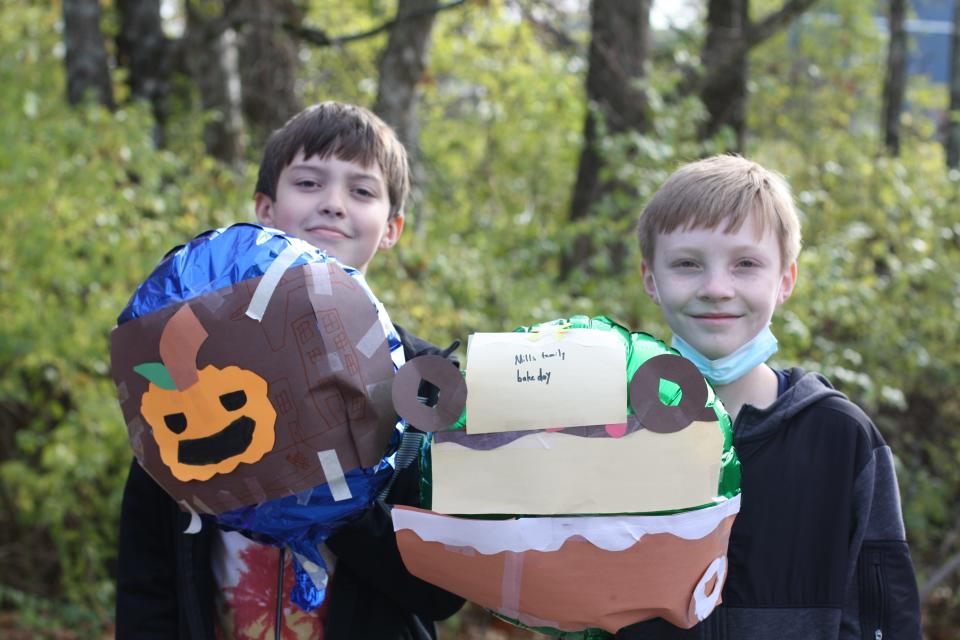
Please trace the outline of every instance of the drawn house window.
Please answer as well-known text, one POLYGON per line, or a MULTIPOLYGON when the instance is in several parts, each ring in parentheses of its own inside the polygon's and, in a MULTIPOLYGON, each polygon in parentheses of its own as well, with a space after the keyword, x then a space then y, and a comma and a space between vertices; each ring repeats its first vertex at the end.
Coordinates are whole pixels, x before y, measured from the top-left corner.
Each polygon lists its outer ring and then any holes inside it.
POLYGON ((301 345, 306 343, 313 339, 315 334, 313 327, 312 318, 304 318, 304 319, 297 321, 294 326, 294 330, 298 341, 301 345))
POLYGON ((348 336, 344 333, 339 333, 334 340, 334 344, 336 345, 337 349, 341 351, 348 347, 350 343, 348 336))
POLYGON ((329 410, 333 416, 344 416, 344 404, 341 395, 338 393, 334 393, 326 398, 325 402, 329 410))
POLYGON ((356 420, 361 420, 364 416, 364 411, 366 403, 363 396, 353 396, 349 402, 349 414, 351 419, 356 420))
POLYGON ((322 330, 325 332, 331 334, 342 331, 342 326, 338 314, 335 312, 326 312, 321 316, 322 330))
POLYGON ((284 389, 277 394, 276 394, 274 403, 277 410, 281 415, 284 415, 293 408, 293 404, 291 401, 288 389, 284 389))
POLYGON ((359 368, 357 360, 355 356, 352 352, 344 353, 344 360, 347 370, 351 374, 349 375, 358 376, 359 374, 359 368))

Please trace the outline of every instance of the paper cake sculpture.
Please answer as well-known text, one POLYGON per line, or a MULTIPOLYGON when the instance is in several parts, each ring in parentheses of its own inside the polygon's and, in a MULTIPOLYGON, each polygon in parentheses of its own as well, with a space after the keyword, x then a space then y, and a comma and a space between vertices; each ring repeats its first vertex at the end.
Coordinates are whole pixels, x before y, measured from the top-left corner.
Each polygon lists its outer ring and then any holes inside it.
POLYGON ((303 566, 323 566, 315 544, 348 514, 367 507, 393 472, 384 459, 398 426, 389 395, 396 368, 404 362, 400 343, 387 315, 357 271, 341 265, 307 243, 257 225, 241 224, 206 233, 169 253, 132 297, 111 337, 112 371, 132 448, 141 466, 187 512, 209 514, 222 524, 260 536, 263 541, 291 545, 303 566), (310 508, 312 522, 284 531, 291 509, 310 508))
POLYGON ((474 334, 468 343, 466 380, 450 363, 431 357, 411 360, 398 373, 393 392, 395 409, 412 425, 433 432, 425 454, 425 503, 431 510, 396 506, 392 513, 401 557, 412 574, 478 603, 513 622, 547 633, 614 632, 630 624, 658 616, 687 629, 706 617, 718 603, 726 572, 726 552, 731 526, 739 508, 739 464, 733 449, 729 417, 695 366, 647 334, 630 332, 608 319, 579 317, 505 334, 474 334), (409 399, 424 381, 439 389, 439 404, 429 408, 409 399))

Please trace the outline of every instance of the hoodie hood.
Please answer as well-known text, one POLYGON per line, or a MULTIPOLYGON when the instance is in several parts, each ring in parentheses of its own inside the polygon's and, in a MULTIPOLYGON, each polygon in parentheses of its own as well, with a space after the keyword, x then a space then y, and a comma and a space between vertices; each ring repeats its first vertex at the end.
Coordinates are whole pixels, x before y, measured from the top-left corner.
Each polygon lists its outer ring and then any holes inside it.
POLYGON ((748 405, 742 408, 733 427, 735 447, 742 442, 748 442, 768 436, 783 424, 787 424, 794 416, 810 406, 826 398, 833 397, 846 398, 843 394, 835 389, 826 378, 817 373, 807 372, 800 368, 793 368, 786 371, 789 379, 787 389, 768 407, 761 409, 748 405))

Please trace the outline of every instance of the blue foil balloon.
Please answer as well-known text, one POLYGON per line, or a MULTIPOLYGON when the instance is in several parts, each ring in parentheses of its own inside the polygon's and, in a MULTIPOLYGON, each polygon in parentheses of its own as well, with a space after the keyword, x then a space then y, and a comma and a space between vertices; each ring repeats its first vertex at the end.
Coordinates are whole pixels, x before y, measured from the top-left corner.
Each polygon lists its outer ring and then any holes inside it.
MULTIPOLYGON (((402 434, 402 422, 395 426, 386 454, 374 467, 350 469, 342 477, 351 497, 335 499, 329 484, 322 484, 302 492, 223 512, 210 517, 223 529, 238 531, 258 542, 289 548, 294 555, 296 575, 291 600, 308 612, 324 602, 326 590, 326 564, 317 547, 339 528, 362 515, 388 486, 394 471, 394 455, 402 434)), ((255 224, 242 223, 202 233, 188 243, 171 250, 134 294, 118 318, 120 325, 163 308, 199 297, 246 280, 263 276, 278 257, 292 246, 300 253, 288 268, 314 263, 337 262, 322 251, 303 241, 255 224)), ((360 271, 340 264, 346 273, 360 282, 378 313, 385 332, 395 370, 404 363, 401 342, 384 309, 367 286, 360 271)))

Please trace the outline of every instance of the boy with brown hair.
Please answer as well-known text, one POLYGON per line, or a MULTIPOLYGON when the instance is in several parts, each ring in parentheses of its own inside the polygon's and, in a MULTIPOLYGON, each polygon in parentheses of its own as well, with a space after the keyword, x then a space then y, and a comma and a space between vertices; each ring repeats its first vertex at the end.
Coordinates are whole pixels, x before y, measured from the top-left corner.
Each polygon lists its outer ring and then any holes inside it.
MULTIPOLYGON (((134 460, 123 497, 118 565, 117 638, 196 638, 259 637, 327 639, 435 639, 434 621, 451 616, 464 601, 408 574, 398 553, 388 508, 380 502, 334 535, 320 548, 332 568, 326 603, 314 612, 304 613, 288 602, 294 571, 283 551, 253 542, 239 534, 205 526, 198 534, 184 534, 189 519, 134 460)), ((255 191, 256 220, 306 241, 365 274, 378 250, 391 248, 401 236, 404 222, 403 207, 410 188, 407 153, 391 128, 370 111, 353 105, 325 101, 301 112, 272 134, 266 145, 255 191)), ((418 465, 413 463, 396 473, 387 503, 417 505, 419 488, 418 465)), ((422 353, 440 353, 439 349, 397 327, 407 360, 422 353)))
POLYGON ((623 628, 617 638, 726 638, 796 640, 836 638, 921 638, 918 591, 905 536, 892 453, 871 420, 822 376, 795 368, 777 371, 764 363, 778 348, 769 326, 775 309, 789 298, 797 279, 797 258, 800 248, 800 224, 788 184, 780 176, 743 157, 723 155, 684 165, 664 183, 643 210, 638 226, 644 290, 659 307, 673 334, 673 347, 696 365, 714 388, 732 418, 734 443, 742 466, 742 507, 733 527, 728 555, 729 569, 720 605, 706 620, 689 630, 680 630, 659 619, 623 628))

